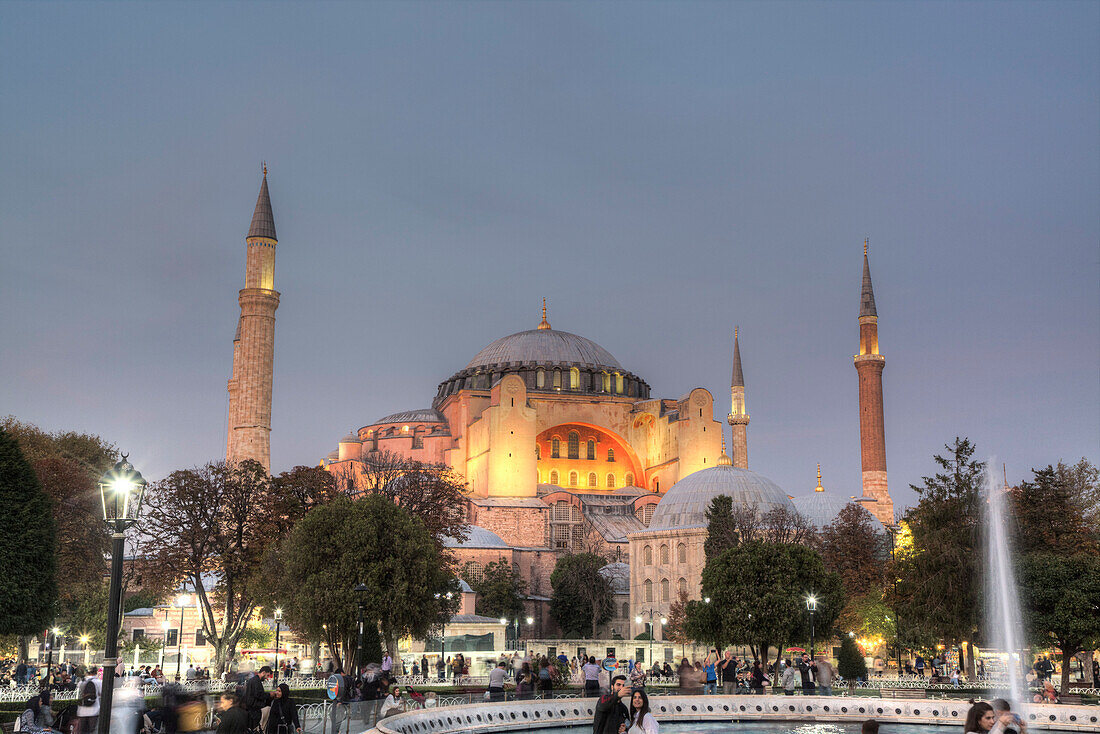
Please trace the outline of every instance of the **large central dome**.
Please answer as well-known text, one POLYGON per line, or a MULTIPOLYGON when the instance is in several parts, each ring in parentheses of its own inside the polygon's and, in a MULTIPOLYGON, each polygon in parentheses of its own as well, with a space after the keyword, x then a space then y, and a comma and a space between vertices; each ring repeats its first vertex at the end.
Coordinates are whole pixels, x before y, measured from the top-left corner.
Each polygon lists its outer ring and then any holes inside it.
POLYGON ((568 332, 545 328, 540 328, 517 333, 497 339, 479 351, 465 368, 470 369, 512 362, 555 363, 571 363, 585 366, 609 368, 613 370, 622 370, 622 366, 610 352, 587 338, 568 332))

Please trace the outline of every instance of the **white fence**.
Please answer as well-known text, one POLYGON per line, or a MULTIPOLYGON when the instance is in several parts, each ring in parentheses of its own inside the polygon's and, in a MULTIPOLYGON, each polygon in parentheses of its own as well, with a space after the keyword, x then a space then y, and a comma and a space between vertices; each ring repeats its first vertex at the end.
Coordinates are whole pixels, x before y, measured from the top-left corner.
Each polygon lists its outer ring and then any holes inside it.
MULTIPOLYGON (((178 684, 187 693, 218 693, 227 689, 233 690, 239 684, 235 681, 227 682, 219 680, 205 680, 201 681, 190 681, 178 684)), ((0 702, 18 702, 25 701, 39 692, 40 688, 36 685, 25 685, 0 689, 0 702)), ((278 683, 286 683, 293 690, 323 689, 327 686, 324 680, 310 677, 282 678, 278 683)), ((53 701, 76 701, 79 697, 79 690, 54 692, 53 701)), ((149 684, 141 686, 144 697, 155 697, 162 694, 164 687, 160 684, 149 684)), ((269 689, 273 688, 274 680, 265 681, 265 687, 269 689)), ((124 678, 120 680, 133 680, 130 678, 124 678)))

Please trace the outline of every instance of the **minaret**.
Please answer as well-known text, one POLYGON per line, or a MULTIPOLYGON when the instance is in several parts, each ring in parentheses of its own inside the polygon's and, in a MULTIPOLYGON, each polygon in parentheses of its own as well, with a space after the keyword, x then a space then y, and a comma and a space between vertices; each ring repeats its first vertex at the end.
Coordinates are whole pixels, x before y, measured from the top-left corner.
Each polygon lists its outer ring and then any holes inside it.
POLYGON ((263 168, 263 179, 246 241, 247 254, 245 285, 239 292, 240 315, 235 338, 232 376, 228 383, 229 413, 226 460, 233 463, 252 458, 270 472, 270 442, 275 320, 280 294, 274 290, 274 269, 277 240, 267 182, 267 164, 263 168))
POLYGON ((888 489, 885 445, 882 374, 886 359, 879 352, 876 308, 868 260, 868 241, 865 239, 862 287, 859 315, 860 339, 860 352, 853 358, 858 375, 860 432, 862 467, 862 495, 875 501, 865 505, 884 525, 891 526, 895 523, 893 504, 888 489))
POLYGON ((731 411, 726 419, 732 428, 732 466, 739 468, 748 469, 747 448, 747 426, 750 421, 750 416, 745 410, 745 392, 741 358, 739 347, 738 330, 735 326, 735 333, 731 387, 731 411))

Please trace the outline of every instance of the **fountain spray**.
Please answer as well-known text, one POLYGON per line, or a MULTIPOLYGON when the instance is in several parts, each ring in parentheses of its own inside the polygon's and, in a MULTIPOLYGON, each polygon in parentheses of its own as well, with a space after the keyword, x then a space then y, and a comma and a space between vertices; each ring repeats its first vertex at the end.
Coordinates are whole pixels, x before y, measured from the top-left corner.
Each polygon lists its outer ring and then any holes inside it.
POLYGON ((1006 471, 1004 485, 999 487, 987 473, 986 480, 985 526, 987 569, 986 623, 994 647, 1006 653, 1007 690, 1001 694, 1015 707, 1024 700, 1022 669, 1020 657, 1023 638, 1023 627, 1014 567, 1014 558, 1009 530, 1011 513, 1008 504, 1008 485, 1006 471))

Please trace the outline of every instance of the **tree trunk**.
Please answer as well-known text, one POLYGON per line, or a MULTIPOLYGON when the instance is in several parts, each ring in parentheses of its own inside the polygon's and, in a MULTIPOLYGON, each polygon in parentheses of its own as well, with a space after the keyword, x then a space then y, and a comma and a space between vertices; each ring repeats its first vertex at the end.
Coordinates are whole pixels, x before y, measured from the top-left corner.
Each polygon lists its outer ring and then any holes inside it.
POLYGON ((226 670, 229 654, 229 649, 222 638, 214 640, 207 640, 214 646, 214 678, 220 679, 226 670))
POLYGON ((1086 687, 1096 687, 1100 685, 1100 681, 1095 680, 1093 673, 1093 650, 1083 651, 1082 665, 1085 673, 1084 678, 1086 682, 1086 687))
POLYGON ((29 656, 29 644, 30 636, 19 635, 18 640, 18 648, 17 659, 26 661, 29 656))
POLYGON ((1060 695, 1064 695, 1068 694, 1069 690, 1070 661, 1072 660, 1073 654, 1067 651, 1068 649, 1064 648, 1062 656, 1062 665, 1061 678, 1060 695))

